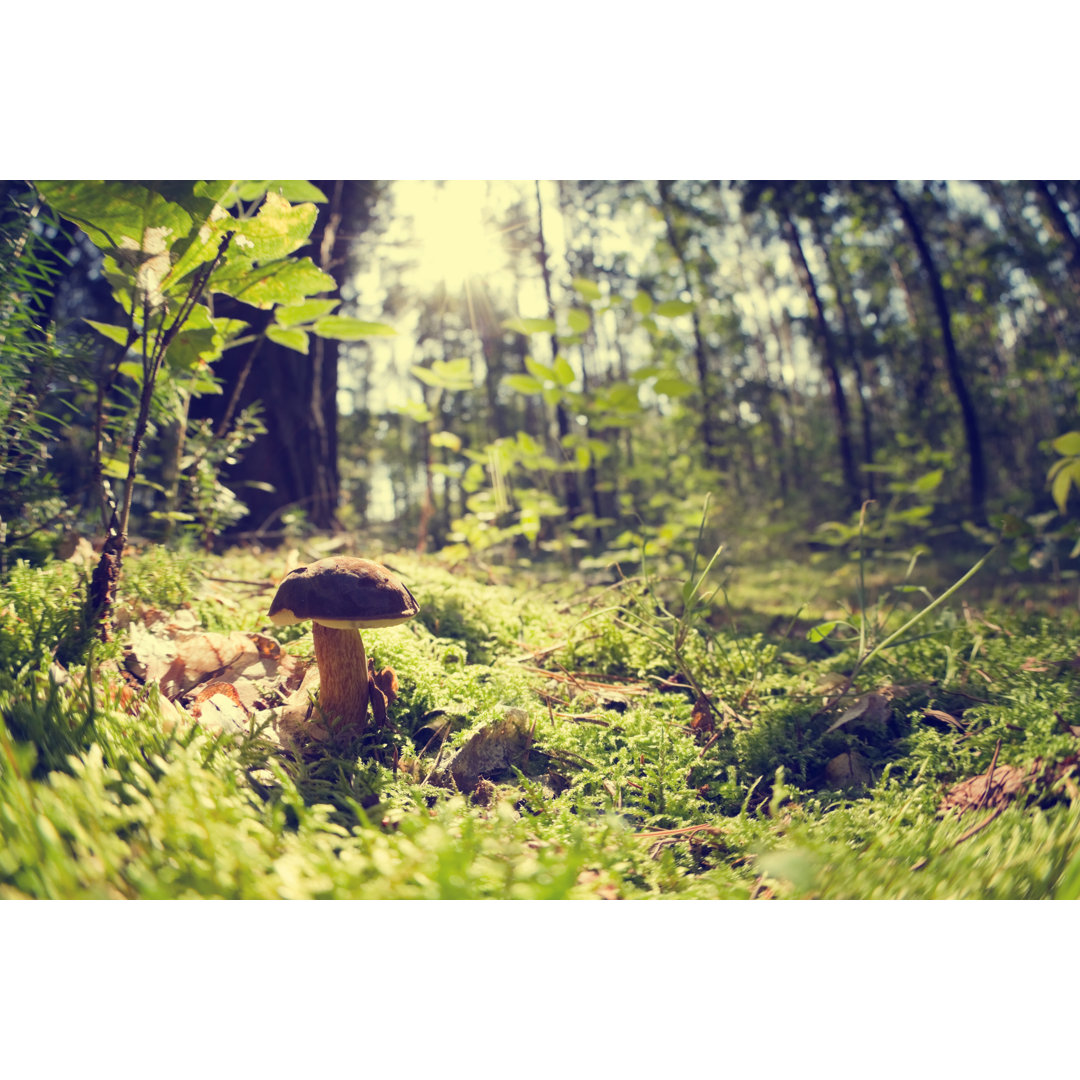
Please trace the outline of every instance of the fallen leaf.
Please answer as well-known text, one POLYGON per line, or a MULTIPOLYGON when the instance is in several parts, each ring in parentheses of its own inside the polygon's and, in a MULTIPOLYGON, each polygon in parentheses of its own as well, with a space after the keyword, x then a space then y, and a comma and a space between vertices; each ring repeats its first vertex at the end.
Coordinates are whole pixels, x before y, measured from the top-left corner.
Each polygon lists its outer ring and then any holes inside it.
POLYGON ((392 668, 388 667, 377 673, 373 661, 369 658, 369 704, 371 709, 374 727, 378 728, 386 725, 388 707, 397 697, 398 684, 396 674, 392 668))
POLYGON ((128 669, 144 682, 157 682, 163 694, 173 700, 187 694, 205 682, 219 680, 234 684, 244 707, 250 711, 260 694, 259 682, 281 679, 289 686, 301 665, 296 659, 282 652, 277 642, 265 635, 241 632, 227 634, 179 629, 190 621, 180 612, 167 622, 157 618, 148 628, 145 615, 142 623, 129 626, 129 650, 125 662, 128 669))
POLYGON ((960 719, 943 710, 933 709, 928 708, 923 710, 924 717, 942 722, 960 731, 965 730, 965 726, 960 719))
POLYGON ((868 758, 857 750, 849 750, 834 757, 826 764, 825 771, 826 780, 835 787, 864 789, 872 779, 871 763, 868 758))
POLYGON ((714 731, 715 725, 712 710, 707 699, 703 696, 699 696, 695 702, 691 716, 690 727, 695 736, 706 737, 714 731))
POLYGON ((515 765, 522 766, 528 755, 532 740, 532 725, 526 712, 517 708, 507 708, 502 718, 486 726, 469 738, 451 760, 446 771, 461 792, 473 792, 481 778, 489 778, 515 765))
POLYGON ((1041 758, 1036 758, 1028 768, 1006 765, 996 766, 991 774, 986 771, 954 785, 944 796, 938 807, 939 814, 955 811, 960 815, 969 810, 982 808, 999 809, 1023 795, 1055 793, 1059 787, 1073 798, 1070 786, 1075 787, 1074 775, 1080 767, 1080 755, 1072 755, 1061 761, 1045 766, 1041 758))
POLYGON ((871 692, 861 697, 827 728, 825 734, 828 734, 849 723, 854 728, 866 728, 880 733, 884 731, 886 725, 892 714, 891 706, 888 699, 883 694, 871 692))
POLYGON ((225 681, 215 681, 203 687, 193 703, 190 710, 192 716, 197 719, 202 727, 214 731, 246 732, 248 728, 248 711, 242 702, 235 686, 225 681))
POLYGON ((1041 762, 1037 759, 1030 769, 1025 770, 1014 766, 1006 765, 997 766, 992 773, 984 772, 956 784, 946 793, 938 807, 938 814, 956 810, 960 815, 969 810, 983 807, 994 808, 1002 807, 1027 790, 1038 773, 1041 762))

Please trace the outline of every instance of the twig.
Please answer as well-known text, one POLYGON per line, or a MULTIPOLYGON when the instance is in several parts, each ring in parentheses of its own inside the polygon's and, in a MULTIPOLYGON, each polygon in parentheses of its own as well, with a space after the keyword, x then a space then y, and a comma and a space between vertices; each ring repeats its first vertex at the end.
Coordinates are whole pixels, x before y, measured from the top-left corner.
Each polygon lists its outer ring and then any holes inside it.
POLYGON ((550 703, 549 708, 552 717, 567 720, 575 723, 582 722, 591 723, 606 727, 611 725, 608 721, 593 714, 574 714, 562 712, 555 712, 550 709, 550 703))
POLYGON ((688 827, 633 834, 635 839, 648 839, 681 835, 688 836, 700 832, 707 832, 718 835, 723 833, 723 829, 719 826, 708 824, 701 824, 688 827))
POLYGON ((975 809, 978 810, 983 808, 988 800, 991 788, 992 780, 1001 745, 1000 737, 997 741, 990 765, 985 778, 984 790, 975 809))
POLYGON ((957 846, 961 843, 975 835, 988 825, 1003 812, 1005 806, 999 806, 993 810, 991 814, 981 822, 967 831, 962 835, 953 843, 953 847, 957 846))

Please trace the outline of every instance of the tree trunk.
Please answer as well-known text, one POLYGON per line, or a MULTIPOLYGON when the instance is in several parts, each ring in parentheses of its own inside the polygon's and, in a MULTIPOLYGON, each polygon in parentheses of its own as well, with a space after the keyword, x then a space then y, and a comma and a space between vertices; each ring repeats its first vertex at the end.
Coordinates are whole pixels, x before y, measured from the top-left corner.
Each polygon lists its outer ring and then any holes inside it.
MULTIPOLYGON (((248 513, 233 530, 272 533, 278 529, 284 513, 300 509, 315 528, 330 531, 338 526, 339 474, 337 460, 337 367, 340 343, 311 335, 308 356, 263 339, 247 349, 229 350, 214 366, 225 393, 196 399, 192 404, 192 417, 211 417, 218 432, 226 431, 238 412, 258 400, 267 434, 254 441, 241 460, 222 477, 248 507, 248 513)), ((318 205, 318 217, 309 244, 296 252, 296 257, 310 256, 320 268, 341 280, 352 238, 367 226, 374 194, 371 181, 314 181, 329 201, 318 205)), ((232 307, 218 300, 214 314, 248 318, 257 332, 265 325, 260 319, 251 320, 251 308, 232 307)))
POLYGON ((805 256, 797 228, 786 207, 781 203, 778 207, 782 228, 790 248, 797 273, 809 299, 815 327, 822 353, 822 358, 830 384, 837 425, 838 445, 844 479, 850 505, 855 509, 860 503, 860 486, 852 448, 850 414, 835 354, 832 336, 827 323, 816 285, 805 256))
POLYGON ((896 182, 890 184, 891 194, 910 233, 928 279, 939 321, 950 382, 960 408, 969 458, 970 503, 972 512, 981 522, 985 517, 986 483, 985 464, 977 415, 964 375, 961 362, 952 333, 951 316, 945 291, 931 252, 913 209, 902 195, 896 182))
MULTIPOLYGON (((872 432, 871 403, 868 395, 862 360, 860 356, 849 302, 852 298, 846 269, 830 248, 827 237, 823 233, 819 224, 814 222, 815 239, 823 253, 839 316, 849 365, 854 374, 859 405, 862 443, 862 459, 865 465, 872 465, 874 456, 872 432)), ((860 479, 861 499, 875 498, 874 472, 863 472, 860 479)))
MULTIPOLYGON (((710 468, 721 467, 718 439, 714 425, 714 419, 718 413, 708 361, 708 356, 701 331, 698 313, 696 307, 691 312, 694 343, 694 353, 702 405, 700 427, 700 436, 704 450, 704 464, 710 468)), ((684 287, 691 295, 695 296, 683 247, 675 227, 671 197, 672 181, 658 181, 660 207, 665 224, 668 241, 679 265, 684 287)))
POLYGON ((1080 238, 1073 231, 1067 215, 1063 209, 1056 195, 1051 189, 1047 181, 1034 181, 1035 188, 1039 195, 1045 210, 1045 215, 1052 229, 1066 246, 1067 261, 1073 276, 1080 280, 1080 238))
MULTIPOLYGON (((543 223, 543 213, 539 181, 536 181, 536 195, 539 251, 538 256, 542 274, 549 319, 554 320, 555 314, 543 223)), ((564 475, 564 495, 568 519, 573 521, 581 512, 581 500, 577 472, 573 469, 568 468, 564 475)), ((564 441, 570 432, 570 424, 565 404, 560 400, 555 403, 555 415, 559 441, 559 454, 566 452, 564 441)), ((551 336, 552 364, 560 352, 557 336, 554 332, 551 336)))

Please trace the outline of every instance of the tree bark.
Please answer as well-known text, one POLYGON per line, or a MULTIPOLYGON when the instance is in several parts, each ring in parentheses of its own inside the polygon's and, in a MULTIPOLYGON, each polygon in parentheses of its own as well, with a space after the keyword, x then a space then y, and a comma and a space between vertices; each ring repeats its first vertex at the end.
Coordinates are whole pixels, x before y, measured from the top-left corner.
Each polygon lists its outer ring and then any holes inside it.
MULTIPOLYGON (((700 427, 700 435, 704 451, 704 463, 711 468, 721 467, 718 441, 713 421, 718 412, 708 360, 708 356, 701 330, 698 313, 696 307, 691 312, 694 343, 694 353, 702 404, 700 427)), ((668 241, 679 265, 684 287, 689 294, 694 295, 684 250, 675 226, 671 196, 672 181, 658 181, 660 208, 664 219, 668 241)))
MULTIPOLYGON (((858 400, 862 443, 862 458, 865 465, 872 465, 874 456, 872 430, 871 405, 867 389, 862 359, 860 355, 849 302, 852 298, 846 269, 830 248, 827 236, 822 232, 819 222, 814 222, 815 238, 824 255, 825 263, 840 319, 849 367, 854 373, 858 400)), ((875 495, 874 472, 862 472, 860 479, 860 493, 862 499, 873 499, 875 495)))
MULTIPOLYGON (((539 248, 538 253, 538 260, 540 264, 549 319, 555 320, 555 313, 543 222, 543 212, 539 181, 536 181, 537 231, 539 248)), ((573 520, 581 513, 581 499, 576 470, 568 467, 564 475, 563 494, 565 499, 568 519, 573 520)), ((560 442, 559 449, 560 454, 565 452, 563 441, 570 432, 570 423, 565 404, 560 400, 555 403, 556 425, 560 442)), ((559 344, 554 332, 551 336, 552 364, 559 353, 559 344)))
POLYGON ((1047 181, 1034 181, 1034 185, 1044 207, 1046 217, 1052 229, 1066 245, 1066 259, 1074 279, 1080 282, 1080 239, 1073 230, 1068 218, 1056 195, 1051 189, 1047 181))
MULTIPOLYGON (((284 514, 293 509, 302 510, 311 524, 322 531, 336 529, 339 494, 337 403, 339 342, 311 336, 308 356, 263 339, 248 348, 228 351, 214 366, 225 393, 196 399, 192 404, 192 417, 210 417, 219 431, 227 428, 238 411, 257 401, 262 404, 266 432, 222 478, 248 507, 248 514, 232 528, 238 532, 274 532, 284 514)), ((314 181, 329 201, 318 206, 318 217, 309 244, 295 253, 299 258, 307 254, 323 270, 334 275, 340 284, 352 238, 367 226, 375 190, 371 181, 314 181)), ((215 313, 251 319, 251 309, 218 302, 215 313)), ((256 318, 253 329, 262 330, 262 323, 256 318)))
POLYGON ((969 458, 970 505, 973 514, 980 520, 985 519, 986 483, 985 464, 978 418, 964 375, 962 364, 952 333, 951 316, 945 291, 928 244, 912 207, 903 196, 896 182, 891 182, 890 191, 913 241, 928 279, 939 321, 950 383, 960 408, 969 458))
POLYGON ((783 232, 790 248, 797 273, 809 299, 816 332, 822 352, 822 358, 830 384, 837 425, 838 447, 849 502, 853 509, 860 503, 860 486, 852 447, 850 413, 838 366, 831 332, 828 326, 815 281, 806 259, 797 228, 786 207, 781 201, 778 206, 783 232))

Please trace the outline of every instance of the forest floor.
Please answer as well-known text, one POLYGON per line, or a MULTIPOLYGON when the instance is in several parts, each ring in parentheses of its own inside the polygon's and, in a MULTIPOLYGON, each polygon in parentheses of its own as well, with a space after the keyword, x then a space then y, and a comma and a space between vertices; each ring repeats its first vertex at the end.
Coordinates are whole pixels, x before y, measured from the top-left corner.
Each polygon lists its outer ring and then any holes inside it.
POLYGON ((77 661, 64 645, 92 556, 11 569, 0 596, 0 897, 99 898, 1080 898, 1080 628, 1074 584, 1011 586, 994 565, 899 636, 894 633, 942 591, 943 574, 907 577, 902 564, 863 565, 798 557, 756 566, 696 565, 671 574, 580 574, 527 566, 477 571, 403 553, 382 558, 409 587, 422 608, 414 621, 364 637, 377 669, 393 667, 398 682, 384 721, 349 751, 297 745, 274 727, 283 702, 308 693, 313 656, 309 623, 278 629, 265 616, 277 581, 289 566, 356 550, 340 538, 308 540, 272 553, 235 550, 220 557, 150 546, 126 558, 116 639, 77 661))

